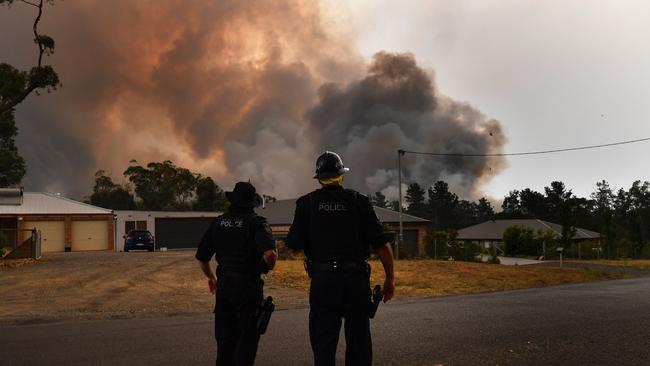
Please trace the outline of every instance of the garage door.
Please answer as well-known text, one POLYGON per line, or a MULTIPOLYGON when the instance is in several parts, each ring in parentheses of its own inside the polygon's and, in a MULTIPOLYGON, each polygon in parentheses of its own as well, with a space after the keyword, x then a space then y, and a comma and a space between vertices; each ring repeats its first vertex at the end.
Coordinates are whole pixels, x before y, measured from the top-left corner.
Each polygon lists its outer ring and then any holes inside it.
POLYGON ((65 249, 65 226, 64 221, 24 221, 24 229, 31 229, 35 228, 41 231, 41 237, 42 235, 41 244, 42 252, 63 252, 65 249))
POLYGON ((406 251, 409 258, 417 257, 419 253, 418 252, 418 230, 403 230, 403 237, 406 251))
POLYGON ((108 225, 107 221, 72 221, 72 251, 108 250, 108 225))
POLYGON ((205 232, 214 218, 156 218, 155 223, 155 235, 156 247, 166 247, 170 249, 185 248, 196 248, 205 232))

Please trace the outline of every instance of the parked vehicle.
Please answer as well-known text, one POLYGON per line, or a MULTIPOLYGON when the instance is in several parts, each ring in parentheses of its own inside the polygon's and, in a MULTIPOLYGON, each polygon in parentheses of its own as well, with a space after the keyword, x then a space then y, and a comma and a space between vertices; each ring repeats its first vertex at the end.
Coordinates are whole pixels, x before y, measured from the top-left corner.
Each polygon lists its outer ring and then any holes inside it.
POLYGON ((124 252, 128 252, 132 250, 147 250, 151 252, 155 250, 155 240, 153 235, 149 231, 145 230, 131 230, 128 234, 124 236, 124 252))

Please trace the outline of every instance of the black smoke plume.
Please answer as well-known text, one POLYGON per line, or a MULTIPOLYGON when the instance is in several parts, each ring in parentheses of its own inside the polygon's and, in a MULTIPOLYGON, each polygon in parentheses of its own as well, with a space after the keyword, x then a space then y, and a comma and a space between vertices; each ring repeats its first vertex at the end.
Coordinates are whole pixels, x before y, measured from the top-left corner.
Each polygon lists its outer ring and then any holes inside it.
MULTIPOLYGON (((486 118, 481 112, 465 103, 457 102, 436 92, 431 77, 417 65, 412 54, 392 54, 381 52, 376 54, 365 78, 343 86, 328 83, 319 89, 319 104, 309 112, 309 135, 321 150, 328 149, 340 152, 354 171, 348 178, 352 185, 372 192, 381 191, 390 197, 396 197, 397 179, 397 149, 424 152, 474 154, 500 153, 506 139, 498 121, 486 118)), ((475 196, 480 185, 501 171, 505 165, 504 158, 470 157, 449 157, 414 155, 406 154, 404 158, 403 181, 429 185, 440 179, 450 182, 457 192, 470 197, 475 196)))

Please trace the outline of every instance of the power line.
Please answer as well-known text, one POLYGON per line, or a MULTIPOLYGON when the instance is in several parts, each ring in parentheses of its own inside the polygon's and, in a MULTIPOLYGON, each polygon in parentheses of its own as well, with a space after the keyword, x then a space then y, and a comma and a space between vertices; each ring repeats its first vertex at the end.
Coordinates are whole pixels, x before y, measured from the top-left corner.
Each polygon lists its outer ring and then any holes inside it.
POLYGON ((492 157, 511 156, 534 155, 548 154, 555 153, 582 150, 592 149, 622 145, 648 141, 650 141, 650 137, 645 138, 603 144, 577 147, 545 150, 525 152, 505 153, 481 154, 446 153, 427 152, 423 152, 404 150, 399 150, 400 154, 408 153, 422 155, 442 156, 459 157, 492 157))

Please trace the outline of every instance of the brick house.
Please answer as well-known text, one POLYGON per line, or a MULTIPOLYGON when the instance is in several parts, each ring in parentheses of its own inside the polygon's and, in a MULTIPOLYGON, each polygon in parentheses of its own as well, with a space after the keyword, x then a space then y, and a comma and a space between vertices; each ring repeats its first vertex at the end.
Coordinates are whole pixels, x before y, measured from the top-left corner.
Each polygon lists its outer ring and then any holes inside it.
POLYGON ((112 211, 76 201, 54 194, 38 192, 23 192, 21 188, 11 189, 5 188, 0 190, 0 228, 7 240, 7 246, 15 248, 30 236, 29 230, 36 229, 41 231, 41 247, 43 252, 114 250, 114 220, 112 211))
MULTIPOLYGON (((296 199, 286 199, 269 203, 263 208, 256 208, 257 214, 266 217, 272 229, 274 237, 278 240, 278 243, 281 248, 293 221, 296 203, 296 199)), ((412 257, 420 257, 425 255, 424 248, 426 231, 429 221, 421 218, 406 214, 402 214, 403 223, 404 243, 408 255, 412 257)), ((390 232, 396 236, 399 230, 399 212, 388 209, 375 206, 374 210, 380 222, 390 228, 390 232)))

